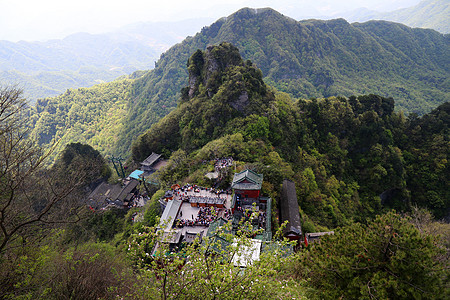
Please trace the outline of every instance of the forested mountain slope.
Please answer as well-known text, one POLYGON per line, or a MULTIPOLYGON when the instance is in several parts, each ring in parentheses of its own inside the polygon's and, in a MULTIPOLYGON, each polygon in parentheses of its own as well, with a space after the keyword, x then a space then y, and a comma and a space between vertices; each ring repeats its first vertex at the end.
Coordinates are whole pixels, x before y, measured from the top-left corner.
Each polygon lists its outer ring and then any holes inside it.
POLYGON ((413 115, 407 119, 402 112, 394 112, 394 99, 371 95, 294 101, 287 94, 276 92, 262 82, 262 73, 249 61, 245 62, 240 59, 238 49, 227 43, 208 48, 205 52, 196 51, 188 61, 189 83, 183 91, 179 106, 136 140, 133 145, 133 157, 138 163, 154 151, 170 156, 168 167, 160 174, 160 180, 169 186, 184 180, 203 182, 205 171, 202 162, 232 156, 241 165, 253 168, 264 175, 265 186, 263 191, 275 199, 279 198, 282 180, 288 178, 296 183, 299 203, 304 215, 303 223, 308 232, 313 232, 316 225, 332 228, 346 224, 350 220, 364 220, 390 208, 407 211, 414 205, 429 208, 438 218, 450 216, 449 171, 448 160, 450 153, 450 106, 448 102, 421 118, 413 115))
POLYGON ((33 128, 31 135, 40 145, 51 145, 54 139, 59 141, 56 149, 53 154, 54 159, 67 143, 78 142, 89 144, 106 156, 117 154, 117 145, 119 133, 123 130, 125 117, 127 113, 127 104, 130 100, 129 93, 133 80, 125 78, 113 82, 100 84, 89 88, 70 89, 63 94, 54 98, 38 99, 31 112, 30 121, 33 128))
POLYGON ((354 22, 354 21, 363 22, 370 20, 386 20, 401 23, 411 27, 430 28, 445 34, 450 33, 450 2, 447 0, 425 0, 414 6, 385 13, 378 12, 365 9, 359 9, 343 16, 348 20, 354 22))
POLYGON ((136 124, 135 120, 143 120, 141 111, 151 103, 153 107, 174 107, 180 88, 186 84, 187 76, 185 64, 190 54, 199 49, 204 49, 210 44, 215 44, 225 41, 230 42, 239 48, 244 59, 250 59, 262 70, 266 82, 280 90, 300 98, 325 97, 340 95, 349 96, 355 94, 373 93, 393 97, 396 101, 397 109, 423 114, 439 104, 450 100, 449 87, 450 43, 448 37, 430 30, 412 29, 403 25, 381 21, 375 21, 364 24, 350 24, 341 19, 328 21, 311 20, 298 22, 282 15, 271 9, 261 9, 255 10, 246 8, 203 29, 199 34, 176 45, 162 55, 154 70, 138 81, 135 86, 136 101, 132 104, 139 108, 130 112, 127 132, 137 133, 148 127, 152 120, 136 124))
MULTIPOLYGON (((431 30, 412 29, 403 25, 381 21, 376 21, 360 24, 350 24, 342 19, 327 21, 314 20, 298 22, 282 15, 271 9, 243 9, 228 17, 219 20, 193 37, 188 38, 162 54, 154 69, 132 83, 124 112, 123 129, 115 133, 114 139, 118 139, 117 146, 109 151, 124 154, 130 149, 131 141, 174 108, 180 96, 180 89, 187 85, 188 72, 186 68, 186 63, 191 54, 199 49, 204 50, 209 45, 227 41, 237 46, 244 60, 249 59, 262 71, 265 82, 298 98, 325 97, 340 95, 347 96, 374 93, 395 99, 397 109, 422 114, 450 99, 449 86, 450 46, 448 37, 431 30)), ((74 94, 64 94, 65 100, 47 99, 41 102, 54 106, 60 101, 74 104, 76 90, 74 94)), ((41 106, 40 110, 49 112, 50 116, 56 113, 46 108, 46 104, 41 106)), ((69 128, 73 125, 64 123, 54 128, 69 128)), ((34 131, 40 136, 42 130, 38 128, 34 131)), ((49 127, 43 120, 44 128, 49 127)), ((46 118, 52 121, 58 118, 46 118)))

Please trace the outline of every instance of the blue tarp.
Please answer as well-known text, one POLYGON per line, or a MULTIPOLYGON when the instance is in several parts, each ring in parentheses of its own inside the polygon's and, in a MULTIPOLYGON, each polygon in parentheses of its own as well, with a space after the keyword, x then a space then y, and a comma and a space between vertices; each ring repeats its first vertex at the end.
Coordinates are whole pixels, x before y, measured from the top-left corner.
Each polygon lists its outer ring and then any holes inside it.
POLYGON ((145 172, 141 170, 136 170, 132 172, 129 176, 129 177, 139 180, 140 178, 139 176, 145 172))

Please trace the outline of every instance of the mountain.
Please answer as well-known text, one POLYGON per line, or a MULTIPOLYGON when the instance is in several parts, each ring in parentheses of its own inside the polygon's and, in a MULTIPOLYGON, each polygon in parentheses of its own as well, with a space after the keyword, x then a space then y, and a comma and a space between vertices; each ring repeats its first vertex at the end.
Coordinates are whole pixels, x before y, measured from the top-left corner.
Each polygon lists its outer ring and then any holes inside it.
POLYGON ((99 34, 77 33, 60 40, 51 40, 43 42, 27 42, 23 41, 16 43, 5 41, 0 41, 0 82, 17 84, 24 89, 26 98, 33 101, 37 99, 61 94, 69 88, 87 87, 99 83, 111 81, 122 75, 127 75, 137 70, 145 70, 152 69, 155 62, 161 53, 190 34, 193 34, 208 22, 208 18, 175 22, 147 23, 139 23, 130 25, 109 33, 99 34))
MULTIPOLYGON (((432 219, 450 216, 449 160, 450 150, 450 101, 419 118, 415 113, 408 116, 394 110, 395 99, 372 94, 361 96, 296 99, 267 85, 263 80, 263 73, 252 61, 242 59, 238 48, 226 42, 192 52, 187 62, 187 77, 176 108, 154 125, 133 143, 133 157, 138 161, 153 151, 161 151, 168 159, 166 166, 151 175, 150 180, 159 179, 160 189, 140 185, 135 196, 148 198, 145 207, 97 210, 83 202, 80 194, 86 182, 107 174, 104 158, 90 146, 75 143, 68 145, 52 169, 35 169, 35 148, 23 149, 29 141, 19 134, 19 143, 9 143, 17 130, 3 138, 3 172, 0 198, 3 202, 0 283, 0 298, 45 298, 66 299, 69 294, 81 299, 115 298, 123 294, 129 298, 174 298, 313 299, 400 298, 449 299, 448 277, 449 225, 432 219), (230 188, 233 174, 247 169, 262 175, 261 194, 267 202, 247 207, 247 197, 231 200, 237 207, 226 226, 221 226, 227 218, 216 221, 209 219, 210 212, 199 211, 211 221, 210 234, 202 242, 184 243, 172 248, 157 232, 160 199, 174 184, 204 187, 216 191, 230 188), (281 192, 284 180, 290 180, 289 198, 299 202, 294 211, 300 216, 305 243, 283 240, 280 208, 286 199, 281 192), (268 239, 258 247, 252 242, 252 254, 262 254, 243 268, 224 254, 232 253, 236 257, 249 257, 249 239, 262 234, 262 227, 268 230, 268 239), (204 175, 232 156, 232 166, 219 167, 219 180, 212 180, 204 175), (320 243, 315 238, 307 233, 319 233, 320 243)), ((139 72, 130 77, 93 87, 69 90, 62 96, 37 101, 36 112, 50 120, 61 118, 54 124, 40 120, 47 133, 57 130, 63 134, 78 125, 75 136, 92 135, 92 141, 97 138, 97 131, 109 126, 111 133, 118 132, 114 127, 123 125, 124 115, 134 97, 131 87, 142 80, 139 72)), ((183 218, 191 219, 191 212, 177 215, 184 225, 183 218)), ((37 134, 36 138, 47 139, 52 137, 37 134)), ((112 141, 116 136, 107 136, 106 141, 112 141)), ((211 219, 217 217, 213 207, 211 219)))
POLYGON ((127 103, 131 100, 128 95, 134 79, 124 78, 107 83, 99 84, 89 88, 69 89, 63 94, 54 98, 38 99, 32 108, 29 120, 33 129, 30 134, 40 145, 52 145, 54 138, 59 141, 52 156, 53 161, 66 145, 72 142, 79 142, 91 145, 105 156, 117 153, 117 141, 119 134, 123 129, 123 120, 127 113, 127 103))
POLYGON ((261 69, 267 83, 298 98, 322 97, 372 93, 393 97, 396 101, 397 109, 423 114, 439 104, 450 100, 449 87, 450 46, 448 37, 430 30, 412 29, 403 25, 382 21, 374 21, 361 24, 350 24, 342 19, 327 21, 312 20, 298 22, 282 15, 271 9, 250 9, 246 8, 203 29, 200 33, 174 46, 162 55, 154 70, 138 80, 135 86, 133 105, 138 108, 130 112, 127 121, 127 133, 135 136, 150 126, 154 121, 145 116, 145 107, 174 107, 181 88, 187 84, 187 72, 184 66, 190 54, 209 45, 227 41, 238 47, 244 59, 249 59, 261 69))
MULTIPOLYGON (((396 102, 396 108, 421 115, 442 103, 450 100, 449 83, 450 50, 448 37, 431 30, 413 29, 400 24, 383 21, 350 24, 342 19, 326 21, 314 20, 298 22, 282 15, 271 9, 243 9, 228 17, 221 19, 163 53, 153 69, 129 84, 129 89, 124 95, 120 121, 115 122, 116 130, 111 140, 117 141, 113 147, 102 144, 102 148, 114 153, 127 155, 133 140, 176 107, 182 88, 188 85, 188 73, 186 63, 192 53, 223 41, 230 42, 238 48, 244 60, 250 59, 262 72, 265 82, 297 98, 317 98, 341 95, 348 96, 374 93, 386 97, 393 97, 396 102)), ((104 117, 91 113, 80 116, 77 101, 90 102, 89 97, 95 93, 87 89, 71 90, 58 98, 42 100, 37 106, 37 114, 32 119, 36 125, 34 131, 37 137, 46 132, 51 136, 60 136, 74 126, 74 121, 83 120, 82 126, 89 127, 90 122, 104 117), (70 121, 67 116, 57 116, 60 101, 68 104, 67 109, 74 114, 70 121), (45 121, 40 115, 47 111, 45 121)), ((90 142, 96 136, 90 134, 76 138, 90 142)), ((89 132, 95 132, 103 129, 93 126, 89 132)), ((106 92, 107 84, 102 87, 107 94, 114 94, 114 90, 106 92)))
POLYGON ((197 50, 188 61, 189 79, 189 86, 183 89, 182 97, 177 108, 171 112, 160 122, 156 124, 133 145, 133 158, 137 161, 142 161, 149 155, 148 150, 152 149, 157 152, 165 152, 170 156, 170 152, 180 147, 188 151, 199 148, 213 139, 221 137, 226 133, 231 133, 238 127, 243 128, 248 121, 245 117, 255 115, 264 115, 275 100, 273 92, 269 91, 262 78, 262 72, 247 60, 245 64, 239 53, 239 49, 228 43, 222 43, 217 46, 209 46, 204 52, 197 50))
POLYGON ((23 42, 13 43, 5 41, 0 41, 0 80, 4 83, 18 84, 24 89, 26 97, 33 101, 38 98, 59 95, 69 88, 85 87, 107 81, 111 81, 120 76, 131 73, 138 69, 150 69, 159 52, 137 41, 126 40, 120 42, 106 35, 93 35, 85 33, 70 35, 63 40, 53 40, 45 42, 23 42))
POLYGON ((262 72, 250 61, 242 61, 237 48, 228 43, 222 43, 217 46, 209 46, 205 51, 197 50, 188 60, 189 83, 183 90, 177 107, 134 141, 132 151, 134 160, 139 163, 153 152, 161 153, 170 158, 166 169, 158 173, 159 179, 169 185, 181 182, 203 181, 208 168, 205 163, 221 157, 232 157, 238 166, 250 166, 263 176, 267 185, 263 193, 279 198, 282 180, 287 178, 295 182, 301 209, 315 224, 332 228, 343 225, 350 220, 374 216, 387 208, 408 211, 412 204, 432 210, 436 217, 450 216, 450 198, 447 160, 450 154, 450 103, 446 103, 421 118, 414 115, 406 119, 402 112, 394 112, 394 99, 373 95, 304 100, 296 100, 267 86, 262 79, 262 72))
POLYGON ((424 0, 415 6, 397 10, 391 12, 383 13, 362 8, 356 10, 347 14, 341 16, 352 22, 364 22, 370 20, 384 20, 402 23, 411 27, 428 28, 433 29, 445 34, 450 33, 450 2, 447 0, 424 0))

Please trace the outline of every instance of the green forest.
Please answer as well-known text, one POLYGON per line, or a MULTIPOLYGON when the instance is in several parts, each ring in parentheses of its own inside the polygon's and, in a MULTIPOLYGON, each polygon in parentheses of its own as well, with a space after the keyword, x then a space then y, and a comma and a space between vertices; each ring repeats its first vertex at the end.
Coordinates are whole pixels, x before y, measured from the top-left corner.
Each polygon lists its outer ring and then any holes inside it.
POLYGON ((159 120, 177 107, 182 88, 188 85, 188 71, 186 64, 190 56, 199 49, 203 51, 210 45, 216 45, 224 41, 236 46, 244 60, 250 60, 261 71, 265 83, 295 99, 323 98, 375 94, 383 97, 395 99, 395 112, 403 111, 405 115, 414 114, 421 116, 450 100, 449 81, 450 50, 448 36, 435 31, 408 27, 397 23, 378 21, 351 24, 342 19, 323 21, 319 20, 295 21, 271 9, 254 10, 245 8, 204 28, 199 33, 172 47, 161 55, 153 70, 130 75, 126 81, 122 79, 90 88, 72 89, 57 97, 40 99, 31 113, 33 133, 43 146, 53 139, 73 133, 68 141, 88 143, 105 155, 120 155, 128 157, 132 142, 159 120), (86 101, 95 106, 86 114, 83 106, 86 101), (78 134, 81 127, 88 134, 82 135, 78 134), (73 117, 69 120, 66 114, 69 110, 73 117), (57 110, 61 104, 66 107, 57 110), (99 106, 93 103, 106 103, 99 106))
POLYGON ((449 217, 450 102, 443 103, 422 116, 395 110, 396 99, 374 94, 303 99, 291 95, 265 83, 264 73, 253 61, 242 59, 238 48, 227 42, 192 52, 187 62, 188 84, 180 90, 176 108, 165 107, 161 112, 147 112, 153 116, 167 114, 132 142, 130 163, 138 163, 153 152, 162 153, 169 162, 151 178, 159 182, 146 206, 139 208, 93 211, 80 200, 95 181, 115 178, 103 155, 109 148, 124 149, 118 133, 126 131, 128 104, 124 99, 136 99, 133 90, 137 81, 127 78, 87 89, 69 90, 56 101, 49 99, 39 100, 34 112, 28 111, 20 90, 5 88, 0 91, 1 150, 0 155, 0 230, 0 298, 5 299, 317 299, 446 299, 450 296, 449 258, 450 225, 442 220, 449 217), (248 237, 254 234, 251 224, 242 222, 238 236, 230 235, 228 225, 218 230, 214 238, 194 243, 175 255, 162 246, 155 254, 149 255, 159 237, 156 228, 161 211, 158 200, 171 185, 189 183, 210 187, 215 183, 203 176, 212 169, 214 158, 233 157, 236 169, 228 170, 220 188, 229 188, 234 171, 251 169, 265 176, 261 192, 275 200, 272 208, 273 248, 267 248, 258 261, 244 269, 232 263, 229 255, 243 255, 243 248, 248 247, 248 237), (284 178, 295 182, 303 232, 334 231, 334 235, 324 236, 321 240, 292 252, 292 244, 282 239, 277 204, 284 178), (91 128, 97 128, 90 138, 78 143, 73 142, 91 128), (83 127, 79 116, 85 116, 92 122, 83 127), (66 98, 86 102, 78 107, 66 98), (221 251, 221 241, 229 241, 231 245, 221 251), (35 130, 28 132, 30 120, 35 124, 35 130), (46 114, 47 122, 34 116, 46 114), (64 131, 60 141, 53 139, 64 131), (46 131, 35 131, 45 125, 46 131))
POLYGON ((413 114, 408 117, 394 110, 394 99, 371 95, 304 100, 296 100, 264 84, 261 72, 249 61, 245 62, 240 58, 238 49, 226 42, 219 46, 207 48, 206 52, 196 51, 189 61, 190 82, 196 83, 184 89, 178 107, 136 140, 132 145, 133 160, 140 162, 153 152, 176 156, 177 168, 169 168, 161 175, 163 180, 174 183, 196 172, 196 167, 203 168, 201 161, 230 156, 254 167, 272 186, 264 192, 275 198, 279 197, 280 185, 283 179, 288 178, 297 183, 301 208, 312 224, 332 228, 355 220, 360 221, 373 216, 387 208, 405 210, 415 205, 429 209, 440 219, 448 214, 450 206, 448 158, 449 152, 449 103, 445 103, 421 118, 413 114))

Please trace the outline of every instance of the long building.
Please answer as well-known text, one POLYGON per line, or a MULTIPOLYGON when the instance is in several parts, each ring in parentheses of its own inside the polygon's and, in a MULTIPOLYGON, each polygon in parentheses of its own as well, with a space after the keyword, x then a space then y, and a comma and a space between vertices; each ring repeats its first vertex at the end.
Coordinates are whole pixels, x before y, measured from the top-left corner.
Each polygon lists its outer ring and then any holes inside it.
POLYGON ((284 180, 283 182, 281 199, 280 200, 280 220, 281 224, 287 221, 287 225, 283 230, 283 235, 291 240, 300 240, 302 233, 298 201, 297 199, 295 183, 289 180, 284 180))

